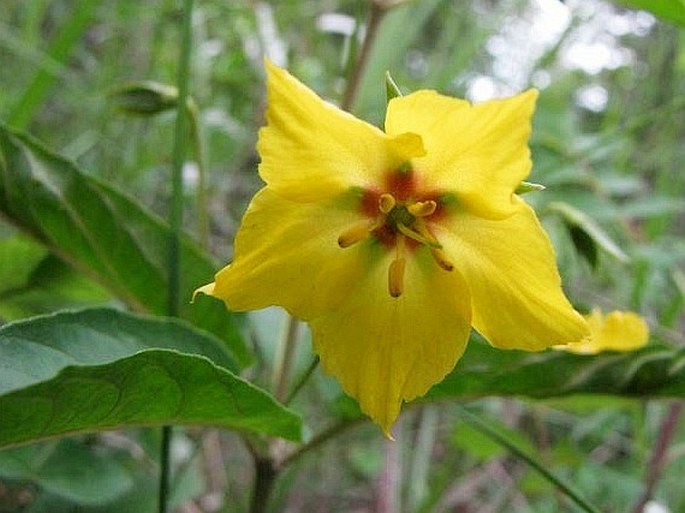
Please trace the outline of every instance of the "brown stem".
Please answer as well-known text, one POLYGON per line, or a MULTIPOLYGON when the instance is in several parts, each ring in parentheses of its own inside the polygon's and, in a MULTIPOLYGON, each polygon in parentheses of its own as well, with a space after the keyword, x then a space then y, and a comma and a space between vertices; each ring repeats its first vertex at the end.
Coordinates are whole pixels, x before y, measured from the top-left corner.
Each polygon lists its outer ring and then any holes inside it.
POLYGON ((341 104, 341 108, 347 111, 351 110, 357 97, 361 84, 379 28, 382 20, 388 8, 376 2, 371 2, 371 8, 365 36, 359 55, 347 84, 341 104))
POLYGON ((634 513, 642 513, 645 505, 652 498, 655 487, 662 474, 667 462, 667 454, 669 445, 677 429, 683 410, 684 402, 679 402, 671 405, 669 409, 668 413, 661 426, 660 432, 649 463, 645 477, 645 489, 642 495, 631 511, 634 513))

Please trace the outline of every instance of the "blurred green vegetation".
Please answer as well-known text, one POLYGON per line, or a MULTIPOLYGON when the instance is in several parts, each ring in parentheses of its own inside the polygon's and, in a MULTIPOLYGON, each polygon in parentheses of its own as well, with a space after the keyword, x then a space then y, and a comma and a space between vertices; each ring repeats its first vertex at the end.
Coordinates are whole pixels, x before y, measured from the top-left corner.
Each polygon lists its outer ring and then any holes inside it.
MULTIPOLYGON (((532 86, 541 89, 532 142, 534 167, 530 181, 546 185, 546 191, 527 194, 554 241, 567 292, 578 308, 633 309, 648 319, 654 343, 683 347, 685 326, 685 40, 677 9, 665 2, 665 19, 598 0, 416 0, 393 10, 383 21, 353 110, 359 117, 381 125, 385 102, 384 73, 389 69, 403 92, 425 88, 475 100, 511 94, 532 86), (583 221, 567 213, 584 212, 583 221), (614 245, 628 258, 617 258, 614 245)), ((174 120, 171 110, 151 116, 131 116, 117 109, 113 91, 132 81, 148 80, 173 86, 177 69, 180 9, 175 1, 5 0, 0 5, 0 120, 31 134, 97 178, 111 182, 161 216, 167 215, 174 120)), ((340 101, 368 11, 366 2, 352 0, 204 1, 195 6, 191 92, 198 109, 205 161, 211 237, 208 245, 218 264, 230 259, 232 239, 248 200, 259 187, 254 146, 264 107, 262 56, 266 53, 327 99, 340 101)), ((552 512, 576 510, 524 464, 462 420, 457 410, 448 403, 413 407, 399 421, 396 444, 388 449, 374 427, 354 424, 337 439, 294 463, 278 482, 272 511, 381 511, 382 500, 394 500, 399 512, 552 512)), ((645 489, 652 456, 667 418, 677 417, 671 404, 602 397, 582 397, 534 402, 496 398, 474 401, 470 406, 583 491, 603 512, 630 512, 645 489)), ((0 512, 150 511, 155 468, 153 434, 127 430, 119 434, 96 435, 0 453, 0 512), (92 470, 92 490, 78 478, 85 464, 92 470)), ((0 316, 4 322, 71 307, 122 303, 100 284, 69 266, 8 223, 0 223, 0 316)), ((189 430, 178 435, 175 504, 186 504, 186 511, 245 511, 250 492, 250 456, 234 435, 189 430)), ((335 382, 317 372, 294 404, 318 428, 330 418, 356 418, 358 411, 341 395, 335 382)), ((673 513, 685 510, 685 429, 678 422, 654 489, 654 500, 673 513)), ((268 339, 282 323, 279 311, 250 315, 257 362, 248 377, 261 382, 274 350, 268 339)), ((198 241, 197 166, 186 166, 186 228, 198 241)), ((305 372, 310 356, 308 347, 299 349, 295 372, 305 372)))

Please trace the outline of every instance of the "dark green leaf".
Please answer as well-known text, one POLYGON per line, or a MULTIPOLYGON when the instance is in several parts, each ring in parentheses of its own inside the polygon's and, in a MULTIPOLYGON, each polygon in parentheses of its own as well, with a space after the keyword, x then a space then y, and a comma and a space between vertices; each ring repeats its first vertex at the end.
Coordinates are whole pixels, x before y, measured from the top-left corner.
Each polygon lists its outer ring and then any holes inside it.
POLYGON ((117 460, 110 451, 93 451, 78 441, 69 439, 56 443, 18 447, 0 452, 0 476, 16 480, 34 480, 45 490, 80 504, 102 504, 110 501, 129 491, 134 483, 132 474, 121 461, 117 460))
POLYGON ((479 340, 472 340, 464 356, 455 369, 444 381, 432 388, 428 395, 428 399, 444 399, 449 398, 463 400, 493 395, 502 396, 522 396, 534 398, 550 398, 568 396, 575 394, 594 394, 644 398, 685 397, 685 348, 673 348, 656 345, 650 345, 638 351, 625 353, 608 352, 593 356, 576 355, 557 350, 550 350, 539 353, 498 350, 479 340))
POLYGON ((5 393, 50 379, 67 366, 85 366, 105 364, 130 356, 145 349, 158 348, 172 349, 188 353, 197 353, 208 357, 217 364, 231 370, 237 370, 236 363, 221 342, 183 322, 174 319, 138 316, 111 309, 94 309, 48 315, 6 325, 0 328, 0 395, 5 393))
POLYGON ((576 226, 567 224, 566 226, 569 232, 571 239, 576 250, 579 253, 588 261, 592 268, 596 268, 598 255, 597 246, 592 238, 588 235, 586 231, 576 226))
POLYGON ((578 231, 585 232, 582 236, 578 233, 571 233, 575 243, 580 240, 582 244, 580 250, 583 255, 589 257, 583 252, 588 250, 587 245, 591 242, 615 258, 622 262, 626 262, 630 259, 594 220, 582 211, 564 202, 559 201, 557 202, 551 202, 547 207, 549 211, 559 214, 565 223, 570 227, 578 231))
POLYGON ((0 447, 24 443, 81 432, 113 429, 128 426, 195 425, 210 425, 296 440, 301 438, 301 422, 298 416, 277 403, 270 395, 213 363, 205 357, 158 349, 141 352, 105 365, 82 367, 70 366, 63 369, 55 378, 0 396, 0 447))
POLYGON ((114 89, 110 94, 111 98, 115 103, 117 108, 129 114, 147 116, 157 114, 176 107, 178 96, 178 92, 175 87, 152 81, 141 81, 124 84, 114 89))
MULTIPOLYGON (((169 228, 165 223, 142 207, 134 200, 94 177, 82 172, 72 163, 51 153, 28 136, 0 127, 0 211, 19 227, 47 246, 53 252, 78 269, 95 278, 134 310, 164 315, 167 309, 169 228)), ((191 304, 192 292, 199 286, 211 280, 218 266, 187 237, 182 243, 181 257, 182 273, 181 295, 182 301, 181 316, 227 340, 242 364, 248 363, 250 356, 241 336, 235 314, 229 314, 222 303, 209 299, 191 304)))

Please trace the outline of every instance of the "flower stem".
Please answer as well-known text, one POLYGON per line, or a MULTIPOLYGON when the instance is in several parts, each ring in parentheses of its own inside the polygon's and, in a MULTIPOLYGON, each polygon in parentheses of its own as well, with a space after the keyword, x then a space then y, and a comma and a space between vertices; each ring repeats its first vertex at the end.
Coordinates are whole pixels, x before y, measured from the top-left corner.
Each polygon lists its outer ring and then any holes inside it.
POLYGON ((358 95, 361 84, 371 53, 382 20, 388 9, 388 8, 372 0, 370 13, 365 36, 357 61, 353 68, 347 84, 341 104, 343 110, 350 111, 353 107, 358 95))
POLYGON ((318 356, 315 356, 309 366, 299 378, 284 401, 283 401, 286 406, 291 402, 301 389, 311 376, 318 365, 320 360, 318 356))
MULTIPOLYGON (((181 48, 177 79, 178 101, 173 154, 172 187, 172 195, 169 216, 170 233, 169 238, 168 299, 167 312, 168 316, 178 316, 180 303, 180 243, 182 227, 183 205, 183 178, 182 174, 185 157, 185 143, 187 132, 187 105, 191 45, 191 21, 193 6, 193 0, 184 0, 181 30, 181 48)), ((160 473, 158 507, 159 513, 166 513, 168 509, 168 503, 170 476, 170 449, 172 433, 171 426, 163 426, 162 431, 162 437, 160 451, 160 473)))
POLYGON ((667 461, 668 447, 676 431, 683 412, 684 402, 678 402, 671 405, 666 417, 661 426, 658 438, 647 469, 645 479, 645 489, 641 497, 632 509, 632 513, 641 513, 648 501, 652 498, 655 486, 662 474, 667 461))
POLYGON ((548 470, 541 464, 505 436, 490 426, 473 414, 463 408, 459 408, 459 413, 466 422, 487 436, 501 445, 528 464, 562 492, 584 511, 588 513, 601 513, 597 508, 585 500, 570 484, 565 482, 560 478, 548 470))
POLYGON ((289 380, 293 357, 295 352, 299 329, 299 320, 293 316, 288 314, 286 318, 282 336, 279 345, 273 375, 273 379, 274 395, 276 399, 282 402, 286 399, 289 380))
POLYGON ((199 113, 197 105, 190 95, 187 101, 187 108, 189 116, 191 137, 195 159, 197 164, 198 178, 196 186, 196 198, 197 226, 199 235, 198 239, 202 247, 208 247, 209 239, 209 218, 207 209, 206 192, 206 168, 199 113))

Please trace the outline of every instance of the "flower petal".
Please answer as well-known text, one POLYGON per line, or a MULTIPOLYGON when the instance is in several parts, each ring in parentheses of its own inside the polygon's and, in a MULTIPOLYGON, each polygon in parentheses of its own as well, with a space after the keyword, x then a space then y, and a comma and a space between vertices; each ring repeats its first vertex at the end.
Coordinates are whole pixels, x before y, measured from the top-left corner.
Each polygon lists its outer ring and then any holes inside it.
POLYGON ((591 335, 589 339, 564 346, 559 349, 579 354, 595 354, 606 350, 624 352, 633 351, 645 346, 648 342, 649 336, 649 328, 644 319, 637 314, 632 312, 614 311, 607 313, 605 317, 599 309, 593 309, 591 313, 585 316, 590 327, 591 335))
POLYGON ((531 90, 507 99, 489 101, 472 106, 466 101, 441 95, 434 91, 423 90, 401 97, 394 98, 389 102, 385 125, 386 132, 391 136, 410 131, 422 136, 427 156, 412 160, 415 169, 426 174, 426 178, 435 189, 453 193, 461 204, 471 212, 479 216, 491 219, 499 219, 512 214, 518 208, 511 195, 521 181, 527 177, 531 168, 530 151, 527 144, 531 131, 531 123, 537 91, 531 90))
POLYGON ((464 276, 470 288, 473 307, 473 326, 494 346, 507 349, 541 350, 554 345, 578 341, 589 335, 589 329, 582 316, 575 311, 563 293, 552 246, 531 208, 517 197, 517 210, 514 215, 498 221, 484 220, 468 213, 454 213, 443 224, 434 226, 435 236, 442 242, 446 256, 464 276))
POLYGON ((268 107, 266 114, 267 125, 260 130, 257 148, 262 160, 259 169, 261 177, 277 193, 292 200, 304 202, 328 198, 354 186, 367 188, 379 183, 381 174, 414 157, 425 154, 420 137, 415 134, 395 134, 400 137, 389 137, 379 129, 354 117, 322 99, 286 71, 266 60, 267 71, 268 107))
POLYGON ((366 265, 365 255, 357 245, 344 249, 339 248, 337 241, 341 232, 364 219, 349 204, 359 200, 349 195, 328 200, 324 202, 297 203, 277 195, 268 186, 256 194, 247 210, 235 240, 235 255, 233 263, 218 272, 213 286, 202 287, 198 292, 205 292, 224 300, 231 309, 239 311, 258 309, 277 304, 305 321, 335 307, 349 296, 349 283, 357 280, 366 265))
POLYGON ((450 372, 464 351, 470 331, 470 303, 467 285, 457 271, 448 272, 439 268, 430 255, 428 248, 420 247, 406 261, 403 294, 397 298, 390 297, 388 290, 388 269, 394 255, 386 254, 377 259, 362 278, 350 283, 350 295, 338 308, 310 321, 315 349, 320 356, 324 370, 337 377, 346 392, 357 399, 361 407, 387 434, 399 413, 402 400, 410 400, 421 395, 450 372))

